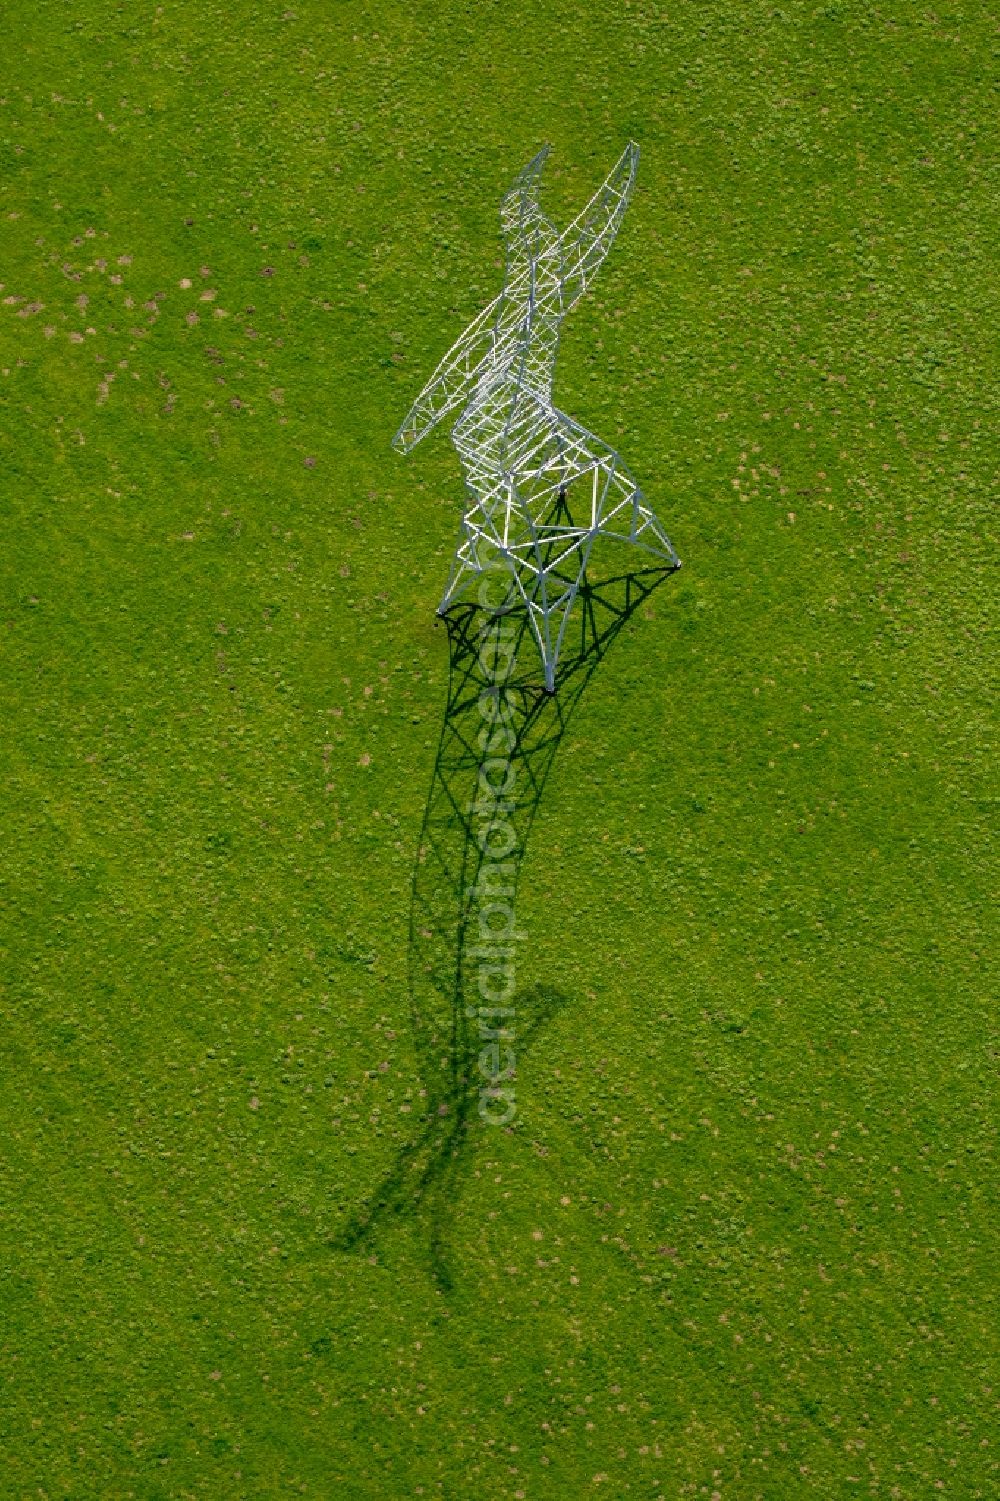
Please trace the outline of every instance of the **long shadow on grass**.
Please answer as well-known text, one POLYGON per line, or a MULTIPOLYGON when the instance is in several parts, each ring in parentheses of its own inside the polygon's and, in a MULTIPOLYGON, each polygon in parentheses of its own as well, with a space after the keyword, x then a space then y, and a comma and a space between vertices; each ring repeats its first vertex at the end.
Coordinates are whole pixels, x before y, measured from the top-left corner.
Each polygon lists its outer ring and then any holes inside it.
MULTIPOLYGON (((513 831, 516 842, 503 859, 505 899, 516 912, 516 888, 531 828, 558 745, 598 665, 634 612, 673 570, 655 566, 582 586, 560 657, 553 695, 541 688, 539 657, 523 609, 487 611, 474 605, 455 605, 445 617, 451 650, 448 697, 412 882, 409 945, 409 986, 412 1030, 421 1079, 419 1126, 372 1194, 353 1212, 332 1241, 339 1250, 370 1247, 382 1223, 404 1216, 425 1225, 432 1274, 443 1289, 452 1286, 449 1240, 462 1178, 485 1131, 515 1129, 517 1117, 497 1127, 512 1103, 509 1096, 489 1097, 482 1094, 479 965, 484 865, 496 862, 484 852, 484 831, 501 816, 513 831), (485 793, 484 766, 493 785, 497 782, 498 739, 510 770, 505 776, 502 816, 485 793)), ((504 1039, 522 1069, 545 1026, 569 999, 548 984, 513 996, 513 1015, 501 1024, 514 1035, 504 1039)), ((514 1091, 514 1073, 493 1086, 514 1091)))

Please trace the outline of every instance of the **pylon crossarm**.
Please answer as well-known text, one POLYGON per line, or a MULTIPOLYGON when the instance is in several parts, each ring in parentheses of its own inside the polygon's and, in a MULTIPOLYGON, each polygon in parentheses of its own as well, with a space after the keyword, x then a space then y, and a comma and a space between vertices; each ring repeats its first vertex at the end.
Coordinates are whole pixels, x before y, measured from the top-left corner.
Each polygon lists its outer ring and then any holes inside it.
POLYGON ((565 312, 578 301, 611 248, 627 208, 634 182, 638 159, 638 147, 630 143, 598 191, 560 237, 560 247, 562 254, 562 280, 569 293, 563 291, 562 305, 565 312))
POLYGON ((501 300, 501 293, 473 322, 445 355, 416 399, 393 439, 393 445, 402 452, 408 452, 451 411, 465 400, 468 388, 494 352, 495 336, 495 312, 501 300))

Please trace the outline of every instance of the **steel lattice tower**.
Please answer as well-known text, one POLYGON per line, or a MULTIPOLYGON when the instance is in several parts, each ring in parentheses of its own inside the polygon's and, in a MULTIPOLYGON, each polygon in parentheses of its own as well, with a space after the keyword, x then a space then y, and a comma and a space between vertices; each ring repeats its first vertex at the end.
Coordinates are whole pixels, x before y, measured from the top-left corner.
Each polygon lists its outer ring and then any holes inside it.
POLYGON ((437 424, 462 407, 451 434, 465 473, 467 502, 454 562, 438 613, 443 614, 483 569, 502 569, 509 581, 501 609, 523 601, 543 659, 546 690, 554 692, 556 665, 570 614, 596 538, 604 536, 635 544, 676 568, 681 562, 626 464, 616 451, 552 404, 552 384, 562 318, 583 294, 614 241, 631 195, 639 151, 631 142, 601 187, 562 235, 540 210, 537 191, 548 145, 520 173, 501 203, 501 224, 506 247, 505 281, 501 293, 470 325, 446 355, 417 398, 393 440, 395 448, 407 453, 437 424))

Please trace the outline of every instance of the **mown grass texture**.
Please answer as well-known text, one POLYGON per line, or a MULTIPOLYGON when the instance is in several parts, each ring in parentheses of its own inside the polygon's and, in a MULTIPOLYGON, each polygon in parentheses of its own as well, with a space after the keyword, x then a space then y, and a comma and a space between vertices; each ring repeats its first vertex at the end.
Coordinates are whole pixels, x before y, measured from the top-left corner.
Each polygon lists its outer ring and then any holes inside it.
POLYGON ((996 489, 995 20, 977 3, 494 5, 58 5, 45 0, 9 15, 0 108, 0 467, 2 471, 4 1180, 2 1202, 5 1495, 20 1497, 703 1497, 988 1497, 996 1494, 996 1010, 989 969, 990 500, 996 489), (420 1127, 423 1083, 410 1024, 407 960, 413 866, 446 703, 449 643, 433 618, 456 535, 462 493, 455 453, 439 433, 405 462, 388 441, 436 359, 500 284, 497 202, 517 169, 549 139, 545 208, 566 223, 632 137, 642 150, 636 194, 610 259, 563 332, 558 403, 624 451, 685 563, 631 618, 588 683, 559 743, 520 866, 520 987, 558 999, 519 1067, 516 1127, 472 1132, 447 1203, 420 1200, 351 1250, 340 1234, 420 1127))

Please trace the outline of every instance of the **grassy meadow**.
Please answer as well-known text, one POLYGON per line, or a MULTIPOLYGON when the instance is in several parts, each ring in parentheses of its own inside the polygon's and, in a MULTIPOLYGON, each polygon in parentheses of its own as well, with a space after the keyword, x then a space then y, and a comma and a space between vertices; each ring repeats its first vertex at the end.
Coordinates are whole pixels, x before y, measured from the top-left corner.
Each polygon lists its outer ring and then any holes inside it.
POLYGON ((454 4, 14 2, 0 66, 0 988, 4 1065, 0 1194, 0 1496, 48 1501, 266 1498, 721 1501, 997 1496, 998 1370, 995 931, 992 503, 997 491, 996 15, 974 0, 454 4), (390 439, 440 355, 502 283, 498 202, 517 171, 549 140, 542 205, 560 226, 573 217, 632 138, 642 148, 636 191, 611 256, 562 331, 557 402, 624 453, 683 560, 530 726, 531 800, 517 862, 523 1038, 513 1125, 488 1128, 434 1075, 448 959, 422 959, 425 902, 446 914, 458 888, 428 863, 428 829, 464 870, 467 834, 446 808, 460 644, 435 617, 461 517, 461 471, 443 430, 404 460, 390 439))

